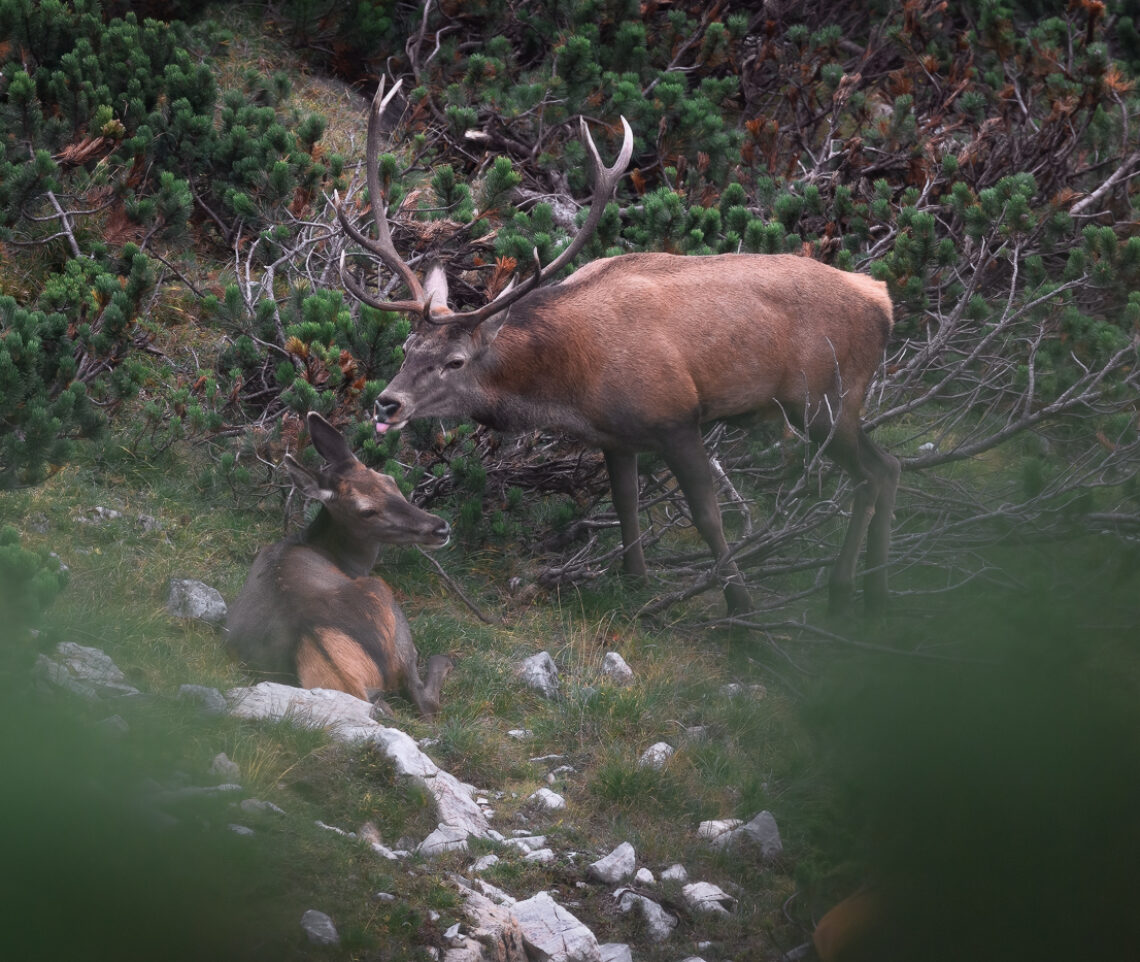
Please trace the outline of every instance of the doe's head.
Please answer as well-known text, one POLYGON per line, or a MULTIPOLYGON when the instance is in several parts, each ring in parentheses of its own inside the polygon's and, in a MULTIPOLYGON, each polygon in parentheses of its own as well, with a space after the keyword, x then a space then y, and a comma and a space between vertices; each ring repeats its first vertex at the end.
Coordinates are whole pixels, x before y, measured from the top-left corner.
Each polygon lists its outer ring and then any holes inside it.
POLYGON ((445 520, 410 503, 404 496, 393 478, 370 469, 357 459, 340 433, 316 412, 309 412, 307 424, 313 445, 327 464, 315 472, 287 454, 284 463, 292 480, 303 494, 322 503, 334 520, 355 538, 380 543, 400 545, 418 544, 430 547, 443 547, 450 539, 450 527, 445 520))

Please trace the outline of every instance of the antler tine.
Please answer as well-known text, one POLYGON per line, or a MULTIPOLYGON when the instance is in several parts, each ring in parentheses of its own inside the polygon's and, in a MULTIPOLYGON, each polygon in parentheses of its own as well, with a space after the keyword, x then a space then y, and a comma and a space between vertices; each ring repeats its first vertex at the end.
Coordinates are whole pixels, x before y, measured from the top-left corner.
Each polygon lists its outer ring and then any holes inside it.
POLYGON ((429 311, 430 300, 424 301, 409 300, 391 301, 381 301, 374 298, 359 285, 351 272, 346 269, 345 254, 342 250, 339 265, 339 272, 342 283, 353 297, 365 304, 378 310, 393 312, 401 312, 416 313, 429 311))
POLYGON ((339 222, 352 240, 375 255, 404 282, 412 296, 409 301, 379 302, 366 295, 359 286, 347 279, 351 276, 345 271, 343 256, 341 260, 341 275, 353 296, 378 309, 397 311, 421 311, 424 305, 424 290, 417 276, 396 250, 393 243, 386 213, 387 199, 380 182, 379 171, 379 157, 383 139, 380 121, 383 112, 402 86, 402 79, 397 81, 385 95, 386 78, 382 78, 372 104, 366 140, 366 177, 376 234, 375 240, 369 238, 353 225, 340 206, 339 197, 334 194, 334 204, 339 222))
POLYGON ((570 244, 545 268, 541 267, 537 248, 533 252, 536 269, 534 274, 523 284, 505 291, 493 301, 476 310, 450 315, 432 323, 462 323, 473 329, 491 316, 502 311, 560 270, 580 252, 595 231, 618 182, 625 172, 633 153, 633 132, 625 117, 621 115, 620 119, 624 131, 622 147, 613 166, 607 168, 602 161, 596 145, 590 133, 584 117, 580 118, 583 140, 592 157, 594 188, 590 209, 585 222, 570 244))

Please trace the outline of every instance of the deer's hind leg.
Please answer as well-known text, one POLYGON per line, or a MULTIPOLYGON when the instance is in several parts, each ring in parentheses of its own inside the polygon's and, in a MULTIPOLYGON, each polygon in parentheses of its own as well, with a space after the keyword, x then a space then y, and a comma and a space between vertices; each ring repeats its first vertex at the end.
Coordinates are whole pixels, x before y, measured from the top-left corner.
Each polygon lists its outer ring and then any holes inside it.
POLYGON ((877 476, 876 496, 867 536, 866 561, 867 573, 865 577, 864 594, 866 608, 873 613, 882 611, 886 607, 888 596, 888 569, 893 513, 901 469, 898 459, 877 445, 860 429, 859 434, 863 460, 877 476))
POLYGON ((354 638, 342 631, 330 628, 321 628, 308 633, 302 639, 296 655, 296 672, 300 685, 306 689, 325 688, 343 691, 365 700, 370 700, 369 693, 382 686, 383 680, 375 661, 354 638))
POLYGON ((853 505, 843 544, 831 571, 829 586, 829 606, 834 614, 849 609, 854 593, 854 581, 859 549, 867 541, 867 570, 864 601, 869 612, 879 612, 885 607, 887 599, 887 570, 892 516, 900 469, 899 462, 867 437, 861 425, 857 423, 835 425, 827 440, 827 453, 849 473, 855 486, 853 505))

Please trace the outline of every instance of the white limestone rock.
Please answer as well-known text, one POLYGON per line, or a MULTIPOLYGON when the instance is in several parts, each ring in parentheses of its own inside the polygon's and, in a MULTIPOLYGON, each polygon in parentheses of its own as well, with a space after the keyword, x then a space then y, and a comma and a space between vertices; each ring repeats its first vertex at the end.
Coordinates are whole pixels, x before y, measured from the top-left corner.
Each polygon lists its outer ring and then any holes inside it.
POLYGON ((60 642, 50 656, 38 655, 34 670, 35 675, 53 685, 90 699, 140 695, 139 690, 127 683, 125 675, 108 655, 100 649, 81 645, 73 642, 60 642))
POLYGON ((741 845, 753 845, 759 848, 763 858, 775 858, 783 852, 782 842, 774 816, 769 811, 762 811, 747 823, 734 826, 728 830, 709 837, 714 848, 729 848, 741 845))
POLYGON ((632 875, 636 868, 636 855, 634 847, 628 842, 623 842, 607 855, 588 866, 587 871, 590 876, 602 882, 609 884, 614 884, 624 881, 632 875))
POLYGON ((435 799, 440 824, 461 829, 470 836, 489 837, 491 830, 485 815, 474 799, 476 789, 437 766, 405 732, 379 724, 371 715, 373 707, 370 703, 343 692, 324 689, 307 690, 272 682, 264 682, 251 687, 233 689, 226 693, 230 714, 248 719, 288 720, 297 726, 326 728, 334 739, 351 744, 369 742, 392 762, 398 774, 412 778, 425 787, 435 799))
POLYGON ((701 822, 698 828, 698 836, 707 840, 715 842, 715 840, 740 827, 743 823, 740 819, 723 819, 721 820, 709 820, 701 822))
POLYGON ((669 938, 678 923, 677 919, 656 902, 629 889, 618 889, 614 894, 621 912, 639 911, 645 921, 647 934, 653 941, 663 941, 669 938))
POLYGON ((339 935, 331 918, 326 913, 311 909, 302 914, 301 925, 311 943, 318 945, 329 946, 339 945, 340 940, 339 935))
POLYGON ((525 833, 521 835, 504 841, 507 846, 515 848, 519 851, 525 853, 546 847, 546 836, 538 835, 531 835, 525 833))
POLYGON ((639 768, 649 768, 659 771, 663 769, 674 754, 674 748, 666 742, 658 742, 646 749, 640 757, 637 764, 639 768))
POLYGON ((539 806, 548 811, 553 811, 566 808, 566 802, 563 796, 546 788, 540 788, 529 797, 529 801, 535 802, 539 806))
POLYGON ((528 852, 522 860, 529 862, 535 862, 543 864, 548 864, 554 862, 556 858, 555 852, 550 848, 542 848, 528 852))
POLYGON ((458 851, 467 851, 468 847, 467 839, 469 834, 465 829, 459 826, 440 824, 416 849, 417 853, 426 858, 434 857, 447 852, 458 851))
POLYGON ((227 616, 227 606, 221 594, 214 588, 199 581, 188 579, 171 579, 166 604, 167 611, 175 617, 203 621, 216 625, 223 625, 227 616))
POLYGON ((570 912, 556 903, 548 892, 540 892, 531 898, 516 903, 511 909, 530 951, 529 957, 546 962, 601 962, 601 953, 596 936, 570 912))
POLYGON ((603 659, 601 671, 602 675, 608 678, 617 684, 624 685, 631 683, 634 677, 633 671, 618 652, 607 652, 603 659))
POLYGON ((661 877, 662 882, 672 882, 680 884, 686 883, 689 877, 687 871, 682 864, 676 863, 662 872, 661 877))
POLYGON ((225 699, 217 688, 191 684, 183 684, 178 688, 177 697, 178 701, 188 701, 197 703, 205 714, 217 715, 224 714, 227 707, 225 699))
POLYGON ((225 752, 221 752, 214 757, 209 768, 209 773, 221 777, 227 781, 236 782, 240 780, 241 774, 240 767, 230 759, 225 752))
POLYGON ((519 674, 522 681, 545 697, 553 699, 558 696, 560 689, 557 665, 549 653, 545 651, 529 657, 523 661, 519 667, 519 674))
POLYGON ((737 900, 714 884, 706 882, 696 882, 684 886, 681 893, 689 907, 699 912, 722 914, 726 915, 735 910, 737 900))

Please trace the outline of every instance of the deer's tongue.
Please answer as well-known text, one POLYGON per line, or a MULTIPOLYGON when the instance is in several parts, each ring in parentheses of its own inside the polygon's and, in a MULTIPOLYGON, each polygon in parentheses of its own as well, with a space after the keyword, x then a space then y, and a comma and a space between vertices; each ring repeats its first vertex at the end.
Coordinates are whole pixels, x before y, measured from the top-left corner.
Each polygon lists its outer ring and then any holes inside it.
POLYGON ((375 425, 376 431, 378 434, 382 434, 389 430, 389 428, 392 426, 387 423, 378 421, 375 425))

